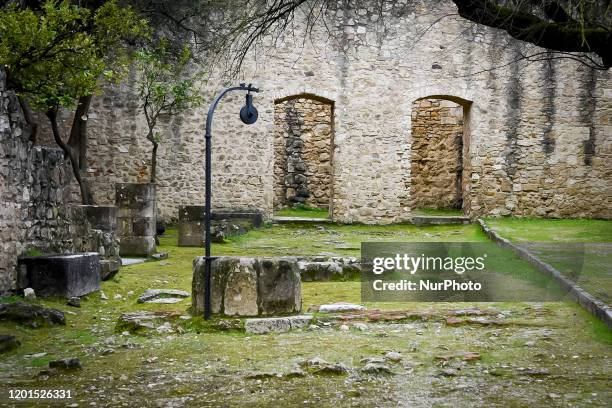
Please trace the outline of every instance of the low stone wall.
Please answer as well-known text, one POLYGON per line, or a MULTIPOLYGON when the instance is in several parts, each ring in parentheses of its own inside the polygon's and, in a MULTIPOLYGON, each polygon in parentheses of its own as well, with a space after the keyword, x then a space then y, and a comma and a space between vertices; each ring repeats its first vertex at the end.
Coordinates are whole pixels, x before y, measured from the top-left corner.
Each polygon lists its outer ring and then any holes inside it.
MULTIPOLYGON (((224 238, 242 234, 253 228, 259 228, 263 223, 263 214, 256 212, 213 212, 211 215, 211 225, 212 241, 223 241, 224 238)), ((204 206, 184 206, 179 207, 178 246, 196 247, 200 247, 204 245, 204 214, 205 210, 204 206)))
MULTIPOLYGON (((233 316, 281 315, 299 313, 302 306, 300 275, 296 258, 253 258, 221 257, 215 259, 212 264, 212 277, 211 300, 212 313, 233 316)), ((204 311, 204 257, 199 257, 194 260, 192 287, 192 314, 202 315, 204 311)))
POLYGON ((118 233, 120 240, 120 255, 149 256, 155 252, 156 217, 155 188, 155 184, 125 183, 116 183, 116 190, 117 219, 118 227, 118 233))
POLYGON ((73 245, 72 252, 98 252, 100 259, 100 275, 103 280, 109 279, 117 273, 121 265, 120 252, 120 245, 119 238, 117 234, 117 208, 114 206, 99 206, 80 205, 71 207, 70 216, 70 231, 73 238, 73 245))

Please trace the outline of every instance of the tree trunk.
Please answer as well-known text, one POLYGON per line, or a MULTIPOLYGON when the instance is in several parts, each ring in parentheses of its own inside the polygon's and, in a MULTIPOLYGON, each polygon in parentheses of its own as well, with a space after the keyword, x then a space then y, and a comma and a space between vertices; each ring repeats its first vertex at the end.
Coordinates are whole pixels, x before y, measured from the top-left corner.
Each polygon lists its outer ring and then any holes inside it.
POLYGON ((75 112, 68 142, 68 144, 75 152, 75 156, 77 157, 79 177, 80 179, 79 184, 81 192, 82 202, 85 205, 91 205, 95 204, 93 198, 89 182, 86 178, 87 168, 88 170, 87 159, 88 135, 87 129, 88 113, 93 95, 86 95, 79 98, 78 104, 75 112))
POLYGON ((155 184, 156 178, 157 156, 158 144, 158 143, 154 141, 152 142, 153 146, 151 159, 151 163, 150 182, 155 184))
POLYGON ((30 135, 29 139, 33 144, 36 143, 38 127, 38 121, 35 120, 34 115, 29 105, 25 99, 20 96, 18 100, 26 121, 30 128, 30 135))
POLYGON ((55 141, 62 150, 63 150, 70 160, 72 169, 76 180, 79 185, 82 200, 82 204, 86 205, 93 204, 93 200, 91 200, 91 191, 88 182, 82 176, 79 161, 79 151, 63 141, 57 121, 57 108, 51 108, 46 113, 51 125, 52 133, 55 141))

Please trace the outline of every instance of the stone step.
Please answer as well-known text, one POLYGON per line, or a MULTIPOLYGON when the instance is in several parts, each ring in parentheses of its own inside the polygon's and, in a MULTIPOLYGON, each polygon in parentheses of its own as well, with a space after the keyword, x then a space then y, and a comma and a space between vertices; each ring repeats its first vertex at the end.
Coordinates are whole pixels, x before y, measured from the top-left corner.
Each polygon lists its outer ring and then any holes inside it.
POLYGON ((319 218, 301 217, 279 216, 274 216, 272 221, 276 223, 290 223, 294 222, 307 223, 330 223, 333 221, 328 218, 319 218))
POLYGON ((411 216, 411 222, 415 225, 419 226, 432 225, 438 225, 461 224, 468 224, 472 222, 468 216, 435 216, 419 215, 411 216))

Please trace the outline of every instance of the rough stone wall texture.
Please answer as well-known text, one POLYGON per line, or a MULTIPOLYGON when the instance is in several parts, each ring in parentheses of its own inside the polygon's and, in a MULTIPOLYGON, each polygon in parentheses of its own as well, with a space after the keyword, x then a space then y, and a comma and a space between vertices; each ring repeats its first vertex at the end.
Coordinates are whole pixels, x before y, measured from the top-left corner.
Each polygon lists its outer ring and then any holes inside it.
MULTIPOLYGON (((612 218, 612 85, 609 72, 595 72, 573 61, 512 62, 523 54, 546 51, 514 40, 503 31, 475 25, 457 16, 452 1, 396 1, 383 11, 364 1, 332 3, 326 13, 326 26, 317 25, 309 36, 298 18, 288 31, 298 33, 273 42, 274 48, 258 48, 246 58, 242 77, 265 90, 254 98, 260 114, 258 123, 248 126, 239 122, 238 111, 245 97, 236 93, 223 100, 216 113, 213 129, 213 202, 216 209, 259 210, 271 217, 274 199, 274 109, 276 100, 307 93, 334 101, 333 127, 334 131, 332 219, 342 222, 390 223, 409 220, 411 208, 411 106, 416 99, 444 97, 465 107, 464 180, 464 208, 469 215, 498 215, 612 218)), ((114 198, 113 182, 145 181, 151 147, 146 140, 145 121, 137 111, 135 99, 128 89, 130 80, 118 87, 110 87, 104 95, 95 98, 89 124, 92 138, 90 172, 99 203, 112 203, 114 198)), ((161 125, 163 139, 159 152, 158 206, 162 214, 176 218, 178 206, 203 203, 203 134, 207 105, 161 125)), ((214 70, 205 86, 205 100, 210 100, 226 84, 214 70)))
POLYGON ((274 208, 281 208, 300 203, 316 208, 328 209, 332 194, 332 108, 331 104, 304 97, 276 103, 274 115, 275 134, 274 147, 274 208))
POLYGON ((17 257, 29 249, 37 249, 43 252, 62 252, 71 246, 72 242, 69 230, 69 222, 66 207, 64 203, 71 179, 71 172, 65 165, 63 152, 58 149, 43 147, 33 147, 29 140, 30 133, 22 114, 17 98, 10 92, 6 91, 4 74, 0 69, 0 203, 0 294, 15 288, 16 278, 17 257))
POLYGON ((412 104, 411 187, 411 208, 462 208, 462 176, 463 166, 462 162, 463 138, 463 107, 453 102, 440 99, 422 99, 412 104))

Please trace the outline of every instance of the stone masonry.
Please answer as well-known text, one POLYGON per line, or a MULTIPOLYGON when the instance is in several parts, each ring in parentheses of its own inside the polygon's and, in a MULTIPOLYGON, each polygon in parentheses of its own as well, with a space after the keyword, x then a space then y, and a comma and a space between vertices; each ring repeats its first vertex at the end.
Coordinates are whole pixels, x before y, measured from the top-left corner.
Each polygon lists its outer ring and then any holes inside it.
POLYGON ((275 198, 274 207, 278 209, 300 203, 316 208, 329 209, 332 192, 332 104, 305 97, 276 102, 274 116, 275 133, 274 146, 275 159, 274 164, 274 190, 275 198))
POLYGON ((14 94, 6 91, 4 73, 0 69, 0 200, 1 204, 0 209, 0 294, 16 288, 17 257, 30 249, 45 252, 61 252, 71 247, 70 224, 64 200, 67 196, 71 174, 64 161, 64 156, 62 150, 43 147, 33 147, 29 140, 30 132, 25 122, 17 99, 14 94))
POLYGON ((18 257, 30 254, 70 253, 95 251, 100 253, 105 262, 118 262, 118 244, 114 230, 114 222, 111 216, 102 226, 99 222, 94 224, 88 215, 94 208, 83 206, 71 207, 72 185, 72 172, 61 149, 31 145, 29 129, 25 122, 17 99, 14 94, 5 90, 4 83, 4 73, 0 69, 0 203, 0 289, 0 294, 15 290, 17 281, 17 263, 18 257))
MULTIPOLYGON (((305 36, 302 18, 298 15, 282 38, 264 43, 246 57, 241 77, 264 90, 253 98, 260 115, 256 125, 243 125, 236 114, 244 103, 244 94, 229 94, 217 108, 213 130, 213 209, 256 210, 271 218, 275 202, 275 102, 313 95, 333 102, 333 151, 331 217, 338 222, 386 223, 408 221, 412 209, 412 102, 426 98, 442 98, 464 106, 463 205, 466 215, 612 218, 612 82, 608 71, 594 71, 568 58, 537 62, 515 61, 522 55, 547 51, 513 39, 505 32, 471 23, 458 16, 451 0, 427 1, 398 0, 382 10, 365 0, 331 2, 317 25, 305 36)), ((114 182, 141 182, 147 179, 151 145, 145 138, 146 124, 130 88, 132 77, 119 86, 109 86, 103 95, 95 96, 88 122, 91 144, 90 176, 98 204, 114 203, 114 182)), ((179 206, 203 202, 204 130, 207 104, 161 124, 156 204, 164 217, 176 219, 179 206)), ((210 101, 228 82, 220 76, 223 67, 212 68, 204 86, 204 99, 210 101)))
POLYGON ((425 99, 413 102, 412 111, 411 181, 411 188, 412 208, 462 208, 462 181, 463 165, 462 161, 463 139, 463 108, 454 102, 438 99, 425 99))

